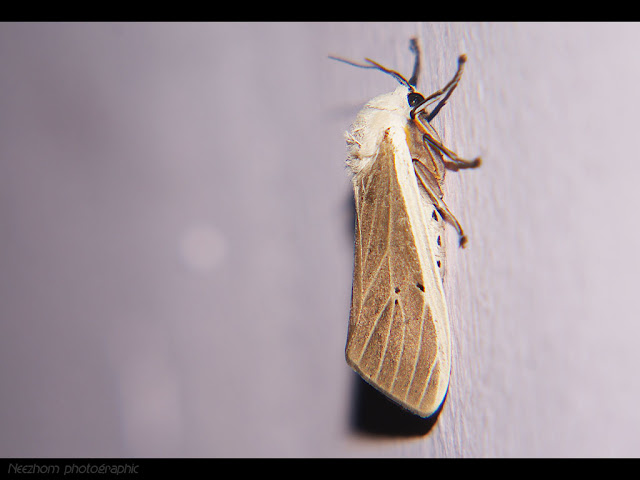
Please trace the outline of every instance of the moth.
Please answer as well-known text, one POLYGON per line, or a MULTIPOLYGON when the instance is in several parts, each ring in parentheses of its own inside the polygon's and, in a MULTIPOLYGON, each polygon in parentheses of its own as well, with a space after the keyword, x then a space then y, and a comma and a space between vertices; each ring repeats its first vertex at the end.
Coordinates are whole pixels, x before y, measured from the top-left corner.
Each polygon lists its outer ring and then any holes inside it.
POLYGON ((377 96, 365 105, 346 134, 348 153, 347 164, 352 174, 356 213, 354 270, 351 307, 346 348, 346 361, 362 378, 403 407, 422 417, 429 417, 440 407, 447 393, 451 366, 451 345, 448 313, 443 289, 444 267, 444 223, 450 223, 458 233, 460 246, 464 248, 467 239, 460 224, 443 201, 443 186, 446 169, 456 171, 480 166, 482 159, 464 160, 444 146, 430 123, 441 110, 459 83, 466 59, 465 55, 459 56, 456 74, 444 87, 426 97, 416 90, 420 68, 420 45, 414 37, 409 46, 415 57, 412 76, 408 79, 368 58, 361 64, 337 57, 331 58, 359 67, 379 70, 395 78, 400 84, 393 92, 377 96))

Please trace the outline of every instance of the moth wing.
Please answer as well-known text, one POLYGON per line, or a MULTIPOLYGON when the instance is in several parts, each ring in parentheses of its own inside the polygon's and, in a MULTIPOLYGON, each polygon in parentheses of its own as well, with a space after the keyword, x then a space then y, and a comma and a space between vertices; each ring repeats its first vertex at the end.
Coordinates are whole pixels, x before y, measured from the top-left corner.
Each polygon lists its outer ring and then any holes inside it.
POLYGON ((346 350, 346 362, 368 382, 394 400, 413 412, 425 417, 433 413, 442 402, 447 391, 450 371, 450 345, 448 319, 441 278, 437 269, 426 225, 427 220, 404 130, 395 126, 386 130, 374 160, 353 182, 356 206, 356 234, 354 275, 350 321, 346 350))

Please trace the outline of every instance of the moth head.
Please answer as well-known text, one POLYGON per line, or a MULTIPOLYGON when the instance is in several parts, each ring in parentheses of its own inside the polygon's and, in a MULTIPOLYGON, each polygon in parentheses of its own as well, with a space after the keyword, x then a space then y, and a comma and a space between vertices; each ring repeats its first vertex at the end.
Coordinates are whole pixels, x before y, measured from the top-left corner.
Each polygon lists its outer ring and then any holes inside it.
POLYGON ((415 56, 414 66, 412 76, 408 79, 398 72, 388 68, 368 58, 364 58, 367 63, 361 64, 335 56, 329 56, 329 58, 336 60, 361 68, 376 69, 393 77, 403 86, 408 90, 406 94, 406 100, 407 104, 410 109, 409 115, 413 119, 418 109, 422 109, 428 99, 416 90, 420 69, 420 50, 417 38, 411 38, 410 47, 415 56))
POLYGON ((410 91, 407 96, 407 101, 410 107, 412 108, 417 107, 423 104, 425 100, 425 97, 420 93, 414 90, 415 91, 410 91))

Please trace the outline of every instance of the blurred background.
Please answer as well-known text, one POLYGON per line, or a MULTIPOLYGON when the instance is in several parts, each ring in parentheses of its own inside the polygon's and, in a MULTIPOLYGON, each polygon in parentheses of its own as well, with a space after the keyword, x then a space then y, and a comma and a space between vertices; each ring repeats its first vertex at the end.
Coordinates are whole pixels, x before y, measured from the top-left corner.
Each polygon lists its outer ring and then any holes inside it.
POLYGON ((3 23, 0 34, 0 457, 478 456, 640 456, 640 316, 636 301, 640 266, 638 116, 640 98, 639 24, 211 23, 3 23), (424 44, 421 90, 427 94, 443 86, 453 75, 460 52, 469 57, 460 85, 434 123, 447 145, 464 157, 484 156, 482 169, 448 174, 445 200, 469 235, 469 248, 458 250, 454 230, 448 229, 446 290, 451 318, 454 356, 449 394, 438 416, 425 421, 407 415, 362 385, 344 362, 353 262, 353 210, 343 134, 365 101, 396 88, 392 77, 326 59, 329 53, 358 61, 366 57, 410 75, 413 59, 407 41, 417 34, 424 44))

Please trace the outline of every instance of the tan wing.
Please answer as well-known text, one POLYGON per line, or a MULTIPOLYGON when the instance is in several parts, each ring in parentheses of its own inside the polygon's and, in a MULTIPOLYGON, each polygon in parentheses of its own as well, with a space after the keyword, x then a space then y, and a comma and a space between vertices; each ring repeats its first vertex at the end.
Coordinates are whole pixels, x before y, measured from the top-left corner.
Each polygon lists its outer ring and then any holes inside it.
POLYGON ((439 407, 447 390, 450 366, 448 321, 440 276, 434 266, 434 258, 427 234, 425 215, 432 213, 414 205, 421 201, 415 174, 407 146, 394 144, 393 135, 387 130, 376 158, 367 172, 363 172, 354 185, 357 218, 354 274, 351 315, 346 350, 347 363, 367 381, 397 402, 420 416, 429 416, 439 407))

